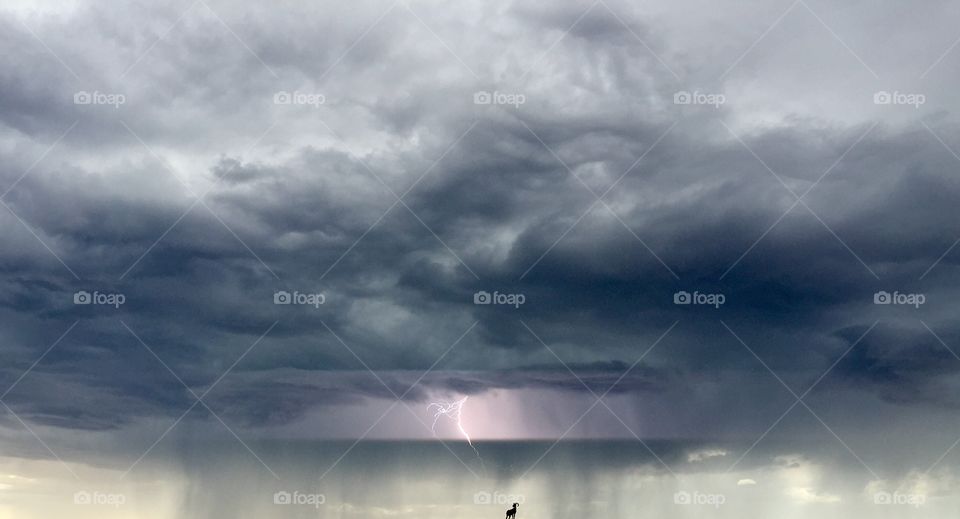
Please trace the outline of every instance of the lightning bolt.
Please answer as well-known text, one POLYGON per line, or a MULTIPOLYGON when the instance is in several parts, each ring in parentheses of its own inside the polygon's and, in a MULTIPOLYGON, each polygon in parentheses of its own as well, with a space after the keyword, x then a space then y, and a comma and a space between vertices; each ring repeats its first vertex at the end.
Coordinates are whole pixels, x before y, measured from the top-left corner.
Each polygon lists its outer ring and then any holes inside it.
POLYGON ((436 402, 430 403, 427 407, 428 411, 433 409, 434 415, 434 420, 431 429, 436 437, 436 425, 441 417, 446 416, 453 420, 456 424, 458 429, 480 460, 482 466, 483 461, 477 449, 473 444, 469 435, 463 426, 461 415, 463 407, 468 397, 466 396, 459 400, 447 402, 436 402))

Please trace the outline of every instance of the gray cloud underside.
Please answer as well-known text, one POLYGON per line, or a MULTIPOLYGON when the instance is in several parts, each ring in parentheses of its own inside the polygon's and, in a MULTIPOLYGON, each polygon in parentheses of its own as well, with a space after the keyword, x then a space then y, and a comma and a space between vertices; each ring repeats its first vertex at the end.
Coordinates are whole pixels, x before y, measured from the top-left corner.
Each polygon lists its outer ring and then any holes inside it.
MULTIPOLYGON (((477 322, 410 399, 423 399, 424 387, 476 395, 492 388, 545 388, 585 392, 528 329, 527 325, 598 392, 616 380, 676 321, 680 322, 616 389, 622 392, 655 393, 731 373, 769 382, 770 374, 721 324, 721 319, 797 391, 811 384, 877 320, 882 320, 823 381, 823 392, 859 388, 888 403, 954 408, 958 361, 940 342, 960 345, 960 328, 949 312, 960 254, 945 254, 960 234, 954 214, 960 191, 956 158, 922 126, 927 123, 947 144, 960 141, 948 104, 928 112, 922 122, 786 113, 778 124, 735 125, 766 167, 718 122, 750 101, 729 92, 729 108, 679 112, 670 100, 679 83, 634 36, 641 36, 681 76, 711 77, 711 60, 686 54, 625 6, 619 6, 634 35, 604 9, 592 10, 547 57, 536 59, 584 11, 574 6, 508 8, 487 33, 437 9, 424 15, 483 80, 477 80, 401 8, 337 62, 381 10, 366 4, 338 19, 264 8, 222 15, 241 35, 250 52, 201 7, 147 53, 150 46, 189 4, 177 9, 84 7, 66 19, 28 17, 24 20, 83 78, 79 82, 8 12, 0 22, 4 53, 0 66, 1 180, 12 215, 3 208, 0 292, 5 387, 13 383, 75 320, 80 322, 4 400, 28 420, 67 428, 108 429, 151 416, 174 416, 193 401, 184 388, 120 322, 125 323, 191 387, 204 388, 226 371, 275 321, 279 322, 210 396, 246 425, 290 423, 313 406, 391 398, 329 329, 400 392, 477 322), (81 89, 126 93, 127 103, 118 109, 73 105, 72 94, 81 89), (674 291, 724 292, 728 301, 720 310, 672 305, 674 291), (874 306, 874 291, 925 292, 928 303, 920 309, 874 306), (473 105, 474 90, 522 91, 529 101, 519 108, 473 105), (323 291, 327 301, 320 308, 273 305, 275 290, 323 291), (319 108, 273 105, 276 90, 323 92, 328 102, 319 108), (73 305, 76 290, 125 293, 121 309, 73 305), (523 307, 473 305, 476 290, 524 293, 523 307), (26 177, 20 177, 75 120, 78 124, 26 177), (196 193, 210 192, 200 205, 178 176, 196 193), (82 279, 75 279, 37 237, 82 279), (121 23, 135 16, 143 25, 121 23)), ((736 86, 763 67, 760 49, 728 82, 736 86)), ((870 93, 848 88, 838 94, 866 100, 870 93)), ((939 83, 957 74, 944 65, 939 83)))

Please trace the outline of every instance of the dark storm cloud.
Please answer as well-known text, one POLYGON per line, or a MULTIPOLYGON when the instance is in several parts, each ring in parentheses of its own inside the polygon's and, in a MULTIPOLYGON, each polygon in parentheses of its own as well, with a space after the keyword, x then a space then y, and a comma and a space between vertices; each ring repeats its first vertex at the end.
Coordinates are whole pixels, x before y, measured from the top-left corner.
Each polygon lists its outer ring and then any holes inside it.
MULTIPOLYGON (((65 21, 30 19, 39 34, 84 80, 78 81, 16 21, 14 12, 2 17, 4 45, 0 94, 4 141, 1 177, 5 201, 30 229, 1 207, 3 348, 8 359, 0 381, 11 385, 76 319, 82 322, 4 400, 37 423, 93 430, 120 427, 147 417, 179 415, 194 399, 119 321, 125 322, 192 388, 215 382, 275 321, 280 321, 211 394, 211 406, 248 425, 291 423, 313 407, 394 397, 365 371, 334 377, 331 373, 368 367, 384 374, 398 395, 478 321, 422 384, 427 388, 473 394, 504 387, 586 391, 540 343, 541 338, 597 392, 604 391, 676 322, 680 322, 615 389, 619 393, 659 392, 732 371, 767 380, 769 375, 719 321, 723 319, 760 357, 792 383, 811 382, 831 364, 878 318, 914 323, 908 328, 878 327, 838 365, 836 377, 891 402, 955 405, 948 395, 951 356, 916 319, 921 317, 951 345, 959 336, 946 326, 959 254, 944 254, 960 233, 952 215, 960 192, 956 160, 918 121, 822 120, 788 113, 776 125, 738 121, 735 91, 728 106, 694 111, 672 105, 672 93, 682 86, 637 35, 678 71, 698 68, 700 59, 671 51, 668 38, 626 13, 625 24, 598 5, 542 61, 538 58, 586 7, 513 8, 510 23, 487 33, 426 16, 470 67, 498 81, 477 80, 401 7, 352 50, 349 43, 377 20, 382 7, 363 6, 340 23, 271 9, 219 14, 242 34, 243 45, 200 5, 151 50, 150 46, 189 4, 176 9, 123 13, 83 7, 65 21), (96 89, 125 93, 128 102, 119 108, 73 105, 74 91, 96 89), (926 293, 928 303, 919 309, 873 305, 876 290, 926 293), (476 89, 523 92, 528 102, 518 108, 472 104, 476 89), (121 308, 73 305, 75 290, 124 293, 121 308), (323 106, 273 105, 273 94, 280 90, 324 93, 323 106), (273 305, 275 290, 324 293, 320 307, 273 305), (678 290, 725 294, 721 308, 672 304, 678 290), (473 304, 478 290, 525 295, 522 307, 473 304), (493 49, 519 31, 502 63, 493 49), (44 152, 75 121, 80 121, 46 157, 44 152), (121 17, 150 20, 143 27, 122 24, 121 17), (77 274, 77 281, 32 232, 77 274), (529 80, 510 83, 531 66, 529 80), (806 198, 798 206, 788 187, 806 198)), ((924 120, 947 143, 960 142, 955 126, 944 113, 924 120)), ((427 390, 416 387, 407 398, 420 401, 427 390)))
MULTIPOLYGON (((960 403, 956 397, 953 381, 960 368, 960 360, 951 351, 950 347, 940 343, 937 337, 919 325, 914 328, 895 327, 883 334, 864 340, 862 347, 856 348, 838 366, 838 373, 845 383, 874 390, 886 401, 901 404, 923 403, 929 405, 946 406, 955 410, 960 403)), ((943 340, 955 340, 957 336, 956 330, 941 330, 943 340)))

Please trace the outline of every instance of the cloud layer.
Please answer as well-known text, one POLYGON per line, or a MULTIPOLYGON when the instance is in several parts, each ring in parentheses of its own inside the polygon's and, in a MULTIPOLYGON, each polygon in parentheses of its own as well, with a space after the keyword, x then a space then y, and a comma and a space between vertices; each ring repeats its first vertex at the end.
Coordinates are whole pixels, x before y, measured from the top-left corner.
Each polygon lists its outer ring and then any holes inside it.
MULTIPOLYGON (((209 389, 205 402, 231 426, 268 431, 304 423, 315 412, 355 406, 364 418, 354 431, 301 430, 303 434, 359 436, 379 413, 368 406, 402 397, 419 408, 438 396, 535 391, 540 406, 575 396, 588 404, 608 389, 631 428, 656 415, 656 434, 689 437, 700 431, 756 437, 806 388, 817 411, 855 437, 877 408, 944 419, 955 409, 960 329, 952 317, 960 226, 950 217, 959 197, 960 136, 954 115, 953 6, 941 2, 906 18, 896 5, 796 3, 785 11, 765 5, 735 6, 722 13, 705 5, 647 8, 613 2, 537 6, 498 2, 447 8, 438 3, 262 6, 187 2, 168 6, 10 7, 0 18, 4 47, 0 71, 1 326, 7 435, 23 435, 17 419, 56 431, 121 431, 177 418, 209 389), (122 293, 123 305, 76 304, 78 290, 103 298, 122 293), (295 298, 323 294, 323 304, 274 304, 280 290, 295 298), (480 290, 502 299, 477 305, 480 290), (904 304, 911 294, 923 294, 923 304, 904 304), (894 304, 876 304, 882 290, 894 304)), ((559 436, 581 411, 563 411, 550 435, 559 436)), ((615 422, 598 436, 631 434, 615 422)), ((497 437, 525 434, 522 426, 497 437)))

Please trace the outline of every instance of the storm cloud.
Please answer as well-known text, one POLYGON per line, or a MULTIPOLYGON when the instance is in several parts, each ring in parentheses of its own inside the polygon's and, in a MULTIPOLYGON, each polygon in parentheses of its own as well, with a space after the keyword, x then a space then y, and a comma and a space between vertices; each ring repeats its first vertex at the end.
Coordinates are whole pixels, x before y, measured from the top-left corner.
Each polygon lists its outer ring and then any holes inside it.
MULTIPOLYGON (((720 11, 709 2, 649 8, 609 1, 547 5, 486 1, 451 9, 435 2, 256 5, 198 1, 163 5, 12 5, 0 15, 0 223, 0 327, 5 434, 36 455, 19 420, 42 427, 45 437, 64 441, 86 433, 132 434, 138 446, 187 411, 189 427, 220 427, 207 413, 189 413, 199 394, 226 423, 267 436, 311 423, 300 435, 360 437, 384 404, 400 399, 421 410, 432 398, 530 391, 544 402, 575 402, 544 435, 559 436, 594 398, 604 395, 632 427, 654 415, 661 436, 690 437, 703 430, 753 440, 796 400, 810 386, 810 404, 847 435, 859 437, 882 409, 951 420, 960 361, 960 330, 954 317, 960 224, 952 216, 960 196, 960 135, 952 109, 956 102, 955 6, 939 2, 909 16, 895 3, 738 5, 720 11), (362 410, 356 429, 324 431, 310 416, 353 407, 362 410)), ((633 437, 619 423, 600 434, 633 437)))

